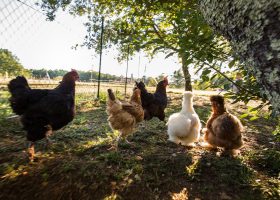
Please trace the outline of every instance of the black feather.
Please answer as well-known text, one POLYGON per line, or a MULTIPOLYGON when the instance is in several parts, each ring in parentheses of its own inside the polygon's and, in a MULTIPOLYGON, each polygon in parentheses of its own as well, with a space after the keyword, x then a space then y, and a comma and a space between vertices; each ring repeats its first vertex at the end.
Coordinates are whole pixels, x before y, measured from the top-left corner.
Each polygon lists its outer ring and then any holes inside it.
POLYGON ((71 80, 62 81, 56 88, 51 90, 43 89, 31 89, 25 77, 20 76, 10 81, 8 85, 9 90, 11 94, 10 103, 13 110, 16 114, 21 115, 21 120, 23 127, 27 132, 27 139, 30 141, 34 141, 39 140, 45 137, 47 132, 51 130, 57 130, 68 124, 69 122, 73 120, 75 112, 75 106, 74 102, 75 92, 75 80, 69 79, 71 80))

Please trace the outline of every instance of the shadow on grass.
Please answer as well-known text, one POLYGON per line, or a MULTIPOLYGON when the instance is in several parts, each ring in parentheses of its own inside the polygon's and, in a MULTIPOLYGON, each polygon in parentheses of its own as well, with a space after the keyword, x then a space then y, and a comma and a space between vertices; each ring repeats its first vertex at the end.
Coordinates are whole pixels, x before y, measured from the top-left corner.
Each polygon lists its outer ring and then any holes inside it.
POLYGON ((264 198, 261 192, 254 184, 255 177, 253 171, 245 164, 239 159, 228 157, 220 157, 216 156, 216 152, 211 151, 207 151, 202 153, 201 157, 197 160, 190 166, 188 166, 186 171, 188 178, 191 182, 192 187, 189 191, 190 197, 198 197, 203 199, 207 196, 207 199, 264 199, 264 198))

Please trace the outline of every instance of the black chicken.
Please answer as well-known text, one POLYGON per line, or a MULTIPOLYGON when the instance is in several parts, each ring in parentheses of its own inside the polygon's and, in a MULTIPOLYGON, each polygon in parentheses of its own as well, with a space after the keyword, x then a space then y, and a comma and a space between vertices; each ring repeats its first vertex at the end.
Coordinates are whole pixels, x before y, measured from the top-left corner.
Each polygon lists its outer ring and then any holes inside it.
POLYGON ((73 120, 75 113, 75 104, 74 100, 75 96, 75 81, 79 79, 79 76, 76 70, 72 70, 72 71, 65 74, 62 81, 56 88, 51 90, 47 89, 31 89, 25 77, 19 76, 12 80, 8 83, 8 88, 11 94, 10 104, 14 112, 15 113, 21 116, 21 121, 23 125, 23 129, 27 131, 27 140, 30 141, 28 152, 30 161, 33 161, 34 157, 34 145, 35 141, 47 138, 48 142, 48 137, 52 132, 53 130, 57 130, 61 128, 66 125, 73 120))
POLYGON ((144 83, 141 81, 138 83, 137 81, 135 86, 141 90, 141 98, 142 106, 144 110, 144 118, 145 120, 149 120, 153 118, 153 117, 157 117, 162 121, 164 121, 165 117, 165 115, 164 111, 167 106, 167 101, 166 88, 168 84, 168 80, 166 76, 163 80, 158 83, 156 89, 155 93, 149 93, 146 88, 144 83))

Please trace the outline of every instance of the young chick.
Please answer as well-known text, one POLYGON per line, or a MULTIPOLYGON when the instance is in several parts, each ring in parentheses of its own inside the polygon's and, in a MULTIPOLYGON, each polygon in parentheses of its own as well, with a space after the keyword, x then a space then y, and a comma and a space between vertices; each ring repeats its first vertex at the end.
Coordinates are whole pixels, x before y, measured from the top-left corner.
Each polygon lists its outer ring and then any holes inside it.
MULTIPOLYGON (((109 90, 108 88, 108 96, 106 112, 109 115, 108 120, 110 126, 113 130, 117 130, 121 133, 120 134, 117 140, 118 142, 120 138, 120 137, 125 138, 130 134, 132 134, 137 123, 141 122, 144 118, 144 113, 143 109, 141 105, 141 91, 138 89, 134 89, 133 93, 129 102, 121 101, 115 98, 115 96, 110 88, 109 90)), ((127 140, 126 141, 129 143, 127 140)))
POLYGON ((226 109, 224 103, 224 98, 219 95, 215 95, 210 97, 212 112, 210 117, 207 122, 206 127, 201 131, 205 134, 204 137, 204 141, 211 145, 213 147, 223 147, 224 149, 229 151, 240 148, 243 145, 242 136, 243 127, 239 119, 235 116, 229 113, 226 109))
POLYGON ((188 92, 184 92, 182 104, 182 109, 179 113, 175 113, 170 116, 168 122, 167 121, 168 129, 169 140, 175 143, 185 145, 192 145, 192 143, 197 141, 200 135, 201 124, 198 116, 195 111, 193 107, 193 96, 192 92, 186 91, 188 92))

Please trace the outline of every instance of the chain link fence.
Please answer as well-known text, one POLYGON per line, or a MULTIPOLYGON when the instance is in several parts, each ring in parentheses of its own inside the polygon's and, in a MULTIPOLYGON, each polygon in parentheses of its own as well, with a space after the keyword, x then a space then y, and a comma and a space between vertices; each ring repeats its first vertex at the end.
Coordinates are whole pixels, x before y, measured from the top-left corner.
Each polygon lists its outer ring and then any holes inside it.
MULTIPOLYGON (((0 49, 7 49, 12 52, 14 51, 15 47, 24 49, 25 48, 31 48, 37 45, 41 42, 38 36, 44 32, 48 31, 46 24, 49 23, 54 23, 57 28, 58 28, 66 34, 75 34, 73 31, 73 27, 70 27, 58 21, 51 22, 45 21, 46 17, 36 5, 34 0, 0 0, 0 49)), ((84 102, 95 101, 97 94, 97 81, 92 82, 76 82, 76 102, 78 105, 84 102)), ((13 77, 0 77, 0 117, 13 115, 8 100, 10 94, 8 93, 7 85, 13 77)), ((124 95, 125 85, 125 80, 123 79, 117 82, 109 82, 101 79, 100 90, 100 98, 105 99, 106 97, 107 89, 110 88, 120 95, 124 95)), ((49 80, 40 80, 28 79, 31 88, 42 89, 54 89, 59 83, 59 81, 49 80)), ((131 93, 133 86, 133 80, 129 79, 127 87, 127 94, 131 93)))

